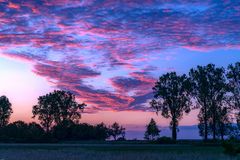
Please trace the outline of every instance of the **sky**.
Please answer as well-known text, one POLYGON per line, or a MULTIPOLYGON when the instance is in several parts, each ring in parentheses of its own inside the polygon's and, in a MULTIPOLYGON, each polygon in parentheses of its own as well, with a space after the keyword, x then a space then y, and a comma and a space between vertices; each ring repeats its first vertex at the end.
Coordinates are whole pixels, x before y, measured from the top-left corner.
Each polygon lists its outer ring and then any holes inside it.
MULTIPOLYGON (((56 89, 68 90, 75 94, 79 102, 84 102, 88 105, 85 110, 81 121, 93 124, 104 122, 109 124, 115 121, 119 122, 132 132, 133 138, 137 131, 142 131, 152 117, 157 121, 158 125, 164 127, 168 126, 169 121, 157 115, 150 109, 149 102, 152 97, 152 88, 158 77, 166 72, 175 71, 179 74, 188 73, 190 68, 211 63, 225 67, 240 60, 240 0, 207 0, 203 1, 189 0, 67 0, 0 0, 0 95, 6 95, 10 99, 14 112, 10 121, 20 120, 33 121, 31 111, 33 105, 37 103, 38 97, 56 89)), ((194 110, 180 121, 180 126, 195 126, 197 122, 197 115, 198 111, 194 110)))

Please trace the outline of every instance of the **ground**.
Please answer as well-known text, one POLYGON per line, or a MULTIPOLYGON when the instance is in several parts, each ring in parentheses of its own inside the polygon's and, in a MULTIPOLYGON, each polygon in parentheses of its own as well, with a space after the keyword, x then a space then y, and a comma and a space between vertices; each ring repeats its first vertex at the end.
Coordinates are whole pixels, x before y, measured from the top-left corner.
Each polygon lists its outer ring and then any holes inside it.
POLYGON ((0 160, 150 160, 148 159, 155 160, 236 160, 240 159, 240 157, 231 157, 224 155, 223 150, 221 146, 199 146, 186 144, 170 145, 144 144, 122 144, 88 143, 90 144, 84 143, 86 144, 0 144, 0 160))

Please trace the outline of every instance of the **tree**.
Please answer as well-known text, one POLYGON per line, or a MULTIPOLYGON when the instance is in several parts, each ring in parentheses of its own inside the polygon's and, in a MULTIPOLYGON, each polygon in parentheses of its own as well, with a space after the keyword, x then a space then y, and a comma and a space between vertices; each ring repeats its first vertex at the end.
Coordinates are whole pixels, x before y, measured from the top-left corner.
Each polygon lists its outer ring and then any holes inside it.
POLYGON ((199 122, 200 135, 204 135, 204 139, 207 140, 208 138, 209 133, 208 118, 209 117, 208 113, 208 109, 209 105, 207 104, 208 100, 208 96, 210 95, 208 78, 207 75, 208 74, 207 71, 206 67, 198 66, 197 65, 197 69, 191 69, 189 73, 189 76, 191 80, 192 84, 192 88, 193 88, 192 92, 194 96, 197 100, 196 103, 197 101, 198 107, 196 108, 200 108, 200 111, 198 116, 200 123, 199 122))
POLYGON ((99 135, 96 135, 95 129, 94 126, 84 123, 82 124, 75 124, 74 127, 73 126, 71 133, 72 131, 72 138, 75 140, 97 140, 97 138, 95 138, 99 135))
POLYGON ((206 122, 206 117, 209 117, 208 112, 205 112, 205 108, 203 108, 205 107, 201 108, 199 113, 198 116, 199 124, 198 122, 199 135, 205 138, 203 139, 206 140, 208 139, 208 135, 210 135, 210 131, 211 132, 208 120, 208 118, 206 122))
POLYGON ((105 124, 103 123, 99 123, 101 124, 97 124, 95 127, 95 129, 96 139, 101 140, 107 140, 105 139, 109 138, 110 134, 109 136, 109 130, 105 124))
POLYGON ((207 140, 208 138, 209 125, 211 124, 210 130, 211 130, 213 137, 213 139, 216 139, 217 131, 217 122, 219 114, 218 112, 220 109, 222 105, 226 95, 227 91, 227 86, 226 81, 225 72, 224 68, 218 68, 213 64, 209 64, 206 66, 199 66, 198 65, 196 69, 191 69, 189 73, 189 76, 191 80, 192 86, 192 94, 196 100, 195 102, 197 107, 195 108, 200 108, 200 109, 199 116, 204 125, 203 130, 204 128, 204 139, 207 140))
POLYGON ((28 137, 27 138, 28 134, 28 124, 22 121, 16 121, 14 122, 9 124, 5 129, 5 135, 7 135, 9 139, 10 138, 16 141, 17 142, 23 142, 27 141, 28 137))
POLYGON ((238 112, 235 114, 237 121, 237 123, 240 123, 240 62, 238 62, 233 65, 234 64, 230 64, 228 67, 227 74, 227 79, 228 77, 230 91, 232 94, 230 101, 232 103, 230 103, 233 109, 234 109, 238 112))
POLYGON ((34 122, 28 124, 22 121, 16 121, 14 122, 9 124, 2 129, 1 134, 1 140, 9 142, 22 142, 26 143, 31 142, 43 142, 45 141, 44 136, 45 133, 42 127, 38 124, 34 122))
POLYGON ((162 75, 156 83, 154 89, 153 87, 154 94, 154 98, 150 103, 153 109, 155 109, 157 113, 161 111, 161 115, 165 118, 171 118, 170 127, 172 130, 172 139, 175 140, 177 139, 177 133, 178 123, 180 119, 181 121, 184 112, 187 113, 191 112, 190 111, 191 101, 190 92, 191 94, 191 85, 189 80, 185 74, 180 76, 177 75, 176 72, 173 72, 162 75))
POLYGON ((10 103, 8 98, 5 96, 1 96, 0 99, 0 127, 3 127, 7 125, 9 121, 10 117, 13 112, 11 107, 11 103, 10 103))
POLYGON ((60 122, 62 123, 57 124, 53 127, 51 131, 52 131, 54 137, 59 140, 71 140, 72 136, 72 131, 74 127, 74 123, 71 121, 69 121, 65 120, 65 121, 60 122))
POLYGON ((228 108, 226 107, 222 107, 224 108, 219 108, 218 112, 219 114, 217 121, 217 132, 218 136, 220 136, 222 141, 223 139, 224 141, 224 136, 230 135, 231 133, 232 128, 233 130, 232 125, 232 120, 229 114, 228 108))
POLYGON ((123 140, 125 137, 125 128, 124 128, 117 123, 116 122, 114 123, 113 124, 110 128, 110 135, 115 139, 113 140, 117 140, 117 139, 121 134, 123 140))
POLYGON ((152 118, 150 122, 146 127, 145 137, 143 137, 147 140, 155 140, 155 137, 156 139, 159 135, 160 131, 157 126, 156 123, 153 118, 152 118))
POLYGON ((65 121, 71 121, 75 123, 78 123, 80 118, 81 118, 81 114, 86 105, 84 103, 80 104, 76 103, 75 97, 72 93, 64 91, 55 90, 54 92, 45 95, 38 98, 38 104, 34 106, 33 107, 32 114, 33 112, 33 117, 34 119, 37 115, 41 124, 45 129, 48 133, 53 124, 60 124, 65 121))
POLYGON ((44 138, 44 133, 45 135, 44 129, 41 127, 42 126, 34 122, 32 122, 28 124, 28 137, 27 135, 28 140, 36 142, 38 142, 45 141, 43 140, 44 138))

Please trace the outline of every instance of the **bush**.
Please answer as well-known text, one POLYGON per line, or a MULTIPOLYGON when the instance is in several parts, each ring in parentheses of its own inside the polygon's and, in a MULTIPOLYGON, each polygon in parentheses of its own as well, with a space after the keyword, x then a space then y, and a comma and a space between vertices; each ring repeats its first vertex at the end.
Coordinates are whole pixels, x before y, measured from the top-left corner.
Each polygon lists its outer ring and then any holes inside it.
POLYGON ((222 143, 222 147, 224 148, 224 153, 230 156, 235 156, 240 153, 240 146, 236 143, 234 142, 236 141, 231 140, 227 140, 229 141, 226 141, 222 143))
POLYGON ((71 137, 72 127, 73 129, 74 123, 70 121, 63 121, 63 122, 59 124, 54 126, 51 131, 52 131, 53 137, 61 141, 62 140, 69 140, 71 137))
POLYGON ((30 123, 26 123, 22 121, 18 121, 11 123, 4 127, 0 127, 0 142, 11 143, 54 143, 63 141, 67 141, 96 140, 103 141, 109 138, 110 134, 109 133, 109 128, 104 124, 103 123, 95 125, 91 125, 86 123, 80 124, 76 124, 71 121, 63 121, 63 122, 59 124, 54 126, 50 131, 51 132, 45 132, 43 128, 38 124, 34 122, 30 123))
POLYGON ((123 137, 120 137, 116 140, 119 141, 125 141, 127 140, 123 137))
POLYGON ((159 144, 175 144, 176 142, 176 140, 175 142, 172 138, 168 137, 163 136, 165 137, 161 137, 156 140, 156 143, 159 144))
POLYGON ((40 125, 36 123, 33 122, 28 124, 22 121, 18 121, 11 123, 0 130, 0 141, 2 142, 6 142, 25 143, 29 143, 42 142, 44 137, 44 131, 40 125))

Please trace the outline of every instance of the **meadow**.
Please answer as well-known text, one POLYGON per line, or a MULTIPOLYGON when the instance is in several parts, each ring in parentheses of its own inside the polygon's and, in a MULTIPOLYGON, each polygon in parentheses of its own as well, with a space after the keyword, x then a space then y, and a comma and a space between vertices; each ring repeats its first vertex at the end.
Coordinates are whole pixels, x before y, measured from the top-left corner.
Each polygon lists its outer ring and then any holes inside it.
POLYGON ((232 157, 225 155, 221 146, 208 146, 185 144, 174 144, 168 145, 152 144, 148 144, 114 143, 116 144, 108 143, 84 143, 80 144, 0 144, 0 160, 53 160, 150 160, 148 159, 155 160, 236 160, 240 159, 240 157, 232 157))

